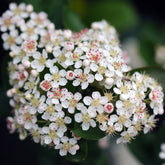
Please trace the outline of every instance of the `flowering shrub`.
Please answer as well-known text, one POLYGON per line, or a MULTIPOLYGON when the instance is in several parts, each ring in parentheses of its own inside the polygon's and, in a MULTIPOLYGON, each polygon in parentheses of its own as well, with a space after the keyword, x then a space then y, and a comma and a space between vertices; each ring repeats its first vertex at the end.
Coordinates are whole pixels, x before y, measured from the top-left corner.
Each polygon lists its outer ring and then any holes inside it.
POLYGON ((64 156, 68 154, 74 155, 82 151, 81 147, 84 143, 84 139, 99 139, 107 135, 121 134, 116 143, 125 143, 129 142, 142 131, 145 133, 149 132, 156 124, 156 115, 163 114, 163 93, 161 85, 154 79, 144 74, 138 72, 132 73, 124 58, 125 54, 120 47, 117 34, 115 28, 104 21, 92 23, 91 29, 85 29, 77 33, 67 30, 56 30, 54 25, 48 19, 45 12, 35 13, 32 6, 23 4, 18 5, 11 3, 8 10, 4 13, 0 19, 0 26, 5 49, 10 51, 11 60, 8 64, 9 80, 11 87, 7 92, 7 96, 11 98, 10 103, 13 109, 13 117, 8 117, 7 120, 10 133, 18 130, 20 139, 24 139, 28 134, 32 136, 34 142, 49 146, 59 150, 60 155, 64 156))

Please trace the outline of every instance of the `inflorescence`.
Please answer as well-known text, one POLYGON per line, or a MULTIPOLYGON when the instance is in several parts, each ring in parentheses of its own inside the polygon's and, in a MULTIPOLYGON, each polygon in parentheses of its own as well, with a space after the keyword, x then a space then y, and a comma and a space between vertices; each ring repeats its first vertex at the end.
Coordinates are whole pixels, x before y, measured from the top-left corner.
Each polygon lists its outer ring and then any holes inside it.
POLYGON ((68 126, 74 123, 78 123, 83 131, 87 131, 91 128, 99 127, 99 129, 109 135, 119 134, 121 136, 117 139, 117 143, 125 143, 129 142, 143 130, 145 134, 155 127, 156 120, 155 116, 159 114, 163 114, 163 96, 162 88, 157 81, 147 75, 136 72, 132 75, 127 73, 130 68, 125 61, 123 57, 123 52, 120 47, 117 34, 115 28, 104 21, 92 23, 91 28, 82 30, 78 33, 73 32, 70 30, 56 30, 54 24, 49 21, 46 13, 42 12, 38 13, 34 12, 32 6, 22 3, 18 5, 11 3, 8 10, 4 13, 0 19, 0 28, 2 35, 4 49, 8 50, 11 60, 8 64, 9 82, 12 88, 7 91, 7 96, 11 98, 10 103, 13 109, 12 113, 14 117, 8 117, 7 120, 10 133, 15 131, 19 132, 20 139, 24 139, 27 135, 31 135, 34 141, 43 145, 48 145, 58 149, 61 156, 67 155, 68 152, 73 155, 78 151, 80 147, 78 142, 80 138, 76 136, 68 126))

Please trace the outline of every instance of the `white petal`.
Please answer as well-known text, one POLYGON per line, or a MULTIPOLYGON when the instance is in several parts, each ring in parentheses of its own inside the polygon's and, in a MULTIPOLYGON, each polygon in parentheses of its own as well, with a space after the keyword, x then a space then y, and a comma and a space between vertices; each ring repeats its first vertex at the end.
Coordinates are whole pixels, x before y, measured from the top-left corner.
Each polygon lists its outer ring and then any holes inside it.
POLYGON ((88 96, 85 96, 83 99, 84 104, 86 105, 90 105, 92 102, 92 98, 88 96))
POLYGON ((75 121, 79 123, 82 122, 82 114, 81 113, 77 113, 76 115, 75 113, 74 119, 75 117, 75 121))
POLYGON ((84 131, 89 129, 90 124, 88 123, 83 122, 82 125, 82 130, 84 130, 84 131))
POLYGON ((95 75, 95 79, 98 81, 102 81, 103 80, 103 76, 100 74, 96 73, 95 75))

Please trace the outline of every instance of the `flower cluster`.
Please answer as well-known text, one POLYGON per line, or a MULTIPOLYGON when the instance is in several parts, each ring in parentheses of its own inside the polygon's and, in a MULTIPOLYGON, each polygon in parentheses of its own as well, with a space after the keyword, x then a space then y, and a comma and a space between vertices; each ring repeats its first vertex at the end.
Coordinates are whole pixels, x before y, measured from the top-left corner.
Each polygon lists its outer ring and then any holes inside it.
POLYGON ((128 142, 136 136, 143 130, 145 134, 154 127, 156 122, 155 115, 163 113, 163 95, 162 88, 153 78, 137 72, 132 75, 127 74, 130 68, 127 64, 123 57, 124 54, 120 47, 116 31, 113 26, 109 25, 106 21, 96 22, 92 23, 91 29, 85 29, 78 33, 73 32, 70 30, 58 30, 54 29, 54 25, 48 20, 45 12, 37 13, 33 12, 33 6, 22 4, 18 5, 11 3, 8 11, 5 12, 0 19, 0 26, 5 49, 10 50, 9 54, 12 58, 8 65, 9 78, 9 82, 12 88, 7 91, 7 95, 11 97, 10 104, 13 108, 13 117, 7 117, 8 127, 11 133, 17 130, 20 135, 20 139, 24 139, 29 134, 32 136, 34 141, 43 145, 48 145, 60 150, 60 155, 63 156, 68 153, 75 155, 77 151, 80 147, 78 142, 79 138, 74 134, 74 129, 70 126, 77 123, 83 131, 87 131, 92 128, 99 127, 99 129, 107 134, 112 135, 116 133, 120 133, 120 138, 117 139, 117 143, 124 143, 128 142))

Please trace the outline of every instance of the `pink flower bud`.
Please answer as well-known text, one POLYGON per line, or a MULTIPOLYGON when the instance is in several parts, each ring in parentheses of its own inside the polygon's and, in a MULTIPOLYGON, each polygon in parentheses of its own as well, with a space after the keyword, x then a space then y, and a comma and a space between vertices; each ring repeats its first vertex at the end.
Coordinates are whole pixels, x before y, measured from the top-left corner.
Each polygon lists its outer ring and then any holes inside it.
POLYGON ((73 80, 75 77, 75 75, 73 71, 67 71, 66 76, 67 79, 69 80, 73 80))
POLYGON ((110 113, 112 113, 114 109, 114 107, 112 103, 108 103, 106 104, 105 104, 104 108, 105 112, 110 113))

